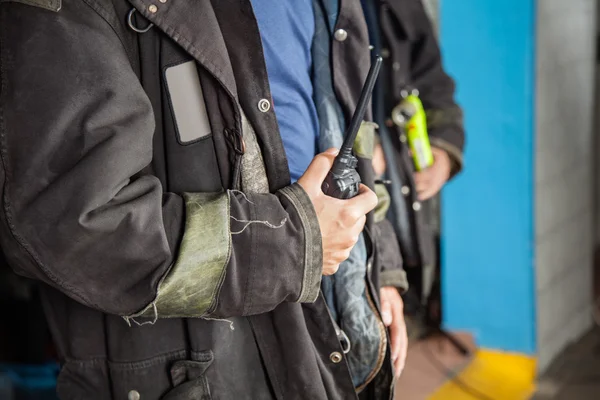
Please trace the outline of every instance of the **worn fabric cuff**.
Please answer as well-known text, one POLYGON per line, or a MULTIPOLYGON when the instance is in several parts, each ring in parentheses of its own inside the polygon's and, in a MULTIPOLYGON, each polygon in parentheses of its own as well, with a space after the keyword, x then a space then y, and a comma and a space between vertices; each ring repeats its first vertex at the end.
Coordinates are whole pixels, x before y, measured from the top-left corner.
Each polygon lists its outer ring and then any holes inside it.
POLYGON ((430 142, 431 146, 436 147, 445 151, 446 151, 450 158, 451 164, 450 178, 454 177, 457 174, 462 170, 463 164, 463 156, 462 152, 459 148, 448 142, 438 137, 430 137, 430 142))
POLYGON ((130 317, 147 317, 151 318, 174 317, 200 317, 206 314, 215 304, 231 252, 230 217, 229 196, 225 193, 185 193, 184 197, 186 208, 185 232, 180 247, 178 256, 172 267, 159 284, 156 299, 142 311, 130 317))
POLYGON ((369 160, 373 159, 374 150, 376 143, 375 137, 376 137, 375 131, 379 128, 377 124, 373 122, 367 121, 362 121, 357 136, 353 145, 353 150, 355 155, 359 157, 369 159, 369 160))
POLYGON ((378 223, 384 220, 391 205, 391 198, 389 192, 384 184, 375 184, 375 192, 378 199, 378 203, 374 211, 374 223, 378 223))
POLYGON ((390 286, 395 287, 399 290, 401 294, 405 293, 408 289, 409 285, 405 271, 401 269, 395 269, 391 270, 385 270, 380 272, 379 282, 381 287, 390 286))
POLYGON ((295 208, 301 220, 305 235, 304 246, 303 280, 301 292, 297 302, 313 302, 317 299, 320 289, 323 261, 322 238, 317 216, 312 203, 310 199, 304 190, 299 184, 296 183, 280 190, 281 194, 290 201, 295 208))

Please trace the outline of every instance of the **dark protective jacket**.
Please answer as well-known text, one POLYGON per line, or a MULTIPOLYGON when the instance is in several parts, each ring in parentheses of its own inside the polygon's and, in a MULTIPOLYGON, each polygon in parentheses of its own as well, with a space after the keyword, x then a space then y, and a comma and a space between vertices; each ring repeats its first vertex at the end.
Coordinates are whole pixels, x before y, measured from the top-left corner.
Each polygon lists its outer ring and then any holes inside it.
MULTIPOLYGON (((444 70, 436 35, 421 0, 362 0, 373 4, 380 52, 384 58, 380 82, 374 97, 375 121, 381 125, 380 134, 386 157, 388 171, 394 171, 389 177, 392 181, 390 192, 392 203, 388 216, 396 228, 404 261, 405 268, 431 266, 434 262, 433 231, 429 225, 430 221, 426 212, 427 207, 419 202, 413 181, 414 165, 409 153, 403 128, 396 126, 391 119, 391 111, 401 100, 403 91, 417 90, 425 108, 431 145, 443 149, 449 154, 452 163, 451 178, 462 169, 462 153, 464 145, 464 135, 462 111, 454 99, 455 83, 444 70)), ((370 25, 371 37, 376 32, 370 25)))
MULTIPOLYGON (((321 232, 310 199, 298 184, 291 185, 284 151, 273 110, 258 28, 248 0, 187 1, 183 0, 0 0, 0 180, 1 184, 0 243, 10 265, 17 273, 43 282, 44 305, 63 366, 57 385, 61 399, 350 399, 356 396, 341 347, 319 289, 322 264, 321 232)), ((348 33, 331 43, 335 91, 347 121, 354 109, 370 60, 367 32, 359 0, 342 0, 336 27, 348 33)), ((377 398, 388 398, 391 392, 389 353, 385 348, 371 378, 377 398)), ((375 308, 379 261, 369 219, 366 231, 369 252, 367 287, 375 308)), ((373 187, 371 160, 360 158, 359 169, 363 182, 373 187)))

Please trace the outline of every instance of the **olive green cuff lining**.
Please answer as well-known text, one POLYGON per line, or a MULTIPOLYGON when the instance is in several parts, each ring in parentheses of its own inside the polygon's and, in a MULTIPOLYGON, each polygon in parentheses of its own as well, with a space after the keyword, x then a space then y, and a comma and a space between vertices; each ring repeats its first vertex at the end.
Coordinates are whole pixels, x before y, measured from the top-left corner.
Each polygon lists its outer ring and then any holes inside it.
POLYGON ((374 222, 378 223, 384 220, 390 207, 391 203, 391 198, 387 189, 384 184, 375 184, 375 192, 378 199, 378 203, 374 211, 374 222))
POLYGON ((375 136, 375 132, 378 127, 376 123, 368 121, 362 121, 357 136, 353 145, 353 150, 356 156, 363 158, 369 159, 373 159, 374 150, 376 143, 375 136))
POLYGON ((380 272, 379 281, 380 286, 383 287, 389 286, 397 288, 401 294, 405 293, 408 289, 409 285, 405 271, 401 269, 394 269, 390 270, 385 270, 380 272))
POLYGON ((160 318, 179 317, 183 318, 200 317, 210 312, 215 307, 219 291, 225 276, 226 268, 230 257, 232 244, 230 230, 230 209, 229 196, 225 193, 184 193, 184 198, 186 206, 186 219, 185 230, 177 258, 173 266, 160 283, 155 301, 134 317, 140 316, 154 318, 160 318))
POLYGON ((318 297, 320 290, 323 262, 322 238, 317 216, 310 198, 299 184, 295 183, 280 190, 281 194, 286 197, 295 208, 300 218, 304 233, 304 246, 303 279, 301 291, 297 302, 301 303, 308 302, 315 302, 318 297))

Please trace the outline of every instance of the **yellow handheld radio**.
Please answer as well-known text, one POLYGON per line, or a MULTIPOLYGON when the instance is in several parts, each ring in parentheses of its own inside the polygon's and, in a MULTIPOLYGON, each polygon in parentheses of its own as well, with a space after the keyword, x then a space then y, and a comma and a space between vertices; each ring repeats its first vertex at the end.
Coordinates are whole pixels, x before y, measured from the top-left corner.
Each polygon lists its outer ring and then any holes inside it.
POLYGON ((395 124, 405 130, 406 136, 412 155, 415 168, 418 171, 425 169, 433 164, 434 159, 430 144, 427 128, 426 114, 421 101, 416 90, 410 94, 406 93, 403 100, 392 110, 392 119, 395 124))

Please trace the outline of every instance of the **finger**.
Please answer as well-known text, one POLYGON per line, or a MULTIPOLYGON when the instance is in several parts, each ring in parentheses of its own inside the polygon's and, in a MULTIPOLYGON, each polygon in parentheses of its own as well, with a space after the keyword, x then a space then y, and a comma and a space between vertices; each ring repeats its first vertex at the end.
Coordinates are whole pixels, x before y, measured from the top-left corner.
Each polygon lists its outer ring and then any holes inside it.
POLYGON ((418 180, 415 180, 415 189, 418 193, 426 191, 430 188, 432 187, 432 180, 430 175, 428 174, 423 174, 425 175, 420 175, 418 180))
POLYGON ((334 265, 329 265, 323 268, 323 275, 326 276, 332 275, 336 273, 337 272, 339 268, 339 264, 332 264, 334 265))
POLYGON ((421 201, 425 201, 429 199, 434 196, 437 192, 438 191, 433 188, 430 187, 423 190, 419 191, 418 192, 418 199, 421 201))
POLYGON ((312 187, 312 185, 320 185, 325 179, 333 164, 335 157, 339 151, 335 148, 331 148, 326 151, 315 156, 305 172, 298 181, 306 190, 307 186, 312 187))
POLYGON ((415 174, 415 190, 418 192, 416 193, 421 192, 425 190, 430 186, 431 186, 431 177, 427 174, 419 172, 415 174))
POLYGON ((406 332, 406 327, 404 322, 400 328, 403 333, 400 339, 401 343, 400 348, 400 352, 394 363, 395 375, 396 378, 399 378, 405 366, 408 350, 408 338, 406 332))
POLYGON ((417 190, 418 194, 419 200, 424 201, 434 196, 438 193, 441 188, 441 185, 432 185, 421 191, 417 190))
POLYGON ((356 223, 352 228, 352 231, 357 234, 355 235, 357 236, 362 232, 364 227, 366 223, 366 215, 363 215, 358 219, 356 223))
POLYGON ((375 172, 376 176, 378 176, 382 175, 385 171, 386 167, 386 163, 384 153, 381 144, 377 144, 374 150, 372 161, 373 168, 375 172))
POLYGON ((430 181, 422 181, 416 184, 415 185, 415 190, 418 192, 416 193, 421 193, 426 191, 430 189, 431 185, 430 181))
POLYGON ((418 185, 426 182, 431 181, 433 173, 432 169, 431 168, 427 168, 427 169, 422 170, 414 173, 414 177, 415 185, 418 185))
POLYGON ((434 160, 439 159, 443 157, 449 157, 448 152, 438 147, 432 146, 431 148, 433 156, 434 156, 434 160))
POLYGON ((400 356, 402 352, 402 347, 406 344, 403 338, 406 334, 406 330, 405 325, 402 305, 401 300, 398 300, 396 307, 391 308, 393 324, 390 328, 391 343, 392 351, 392 358, 393 362, 396 362, 400 356))
POLYGON ((414 180, 415 184, 417 184, 425 179, 425 175, 424 171, 418 171, 414 173, 414 180))
POLYGON ((392 361, 395 365, 401 352, 400 346, 402 345, 402 340, 401 342, 402 335, 400 331, 399 321, 392 321, 392 323, 389 327, 390 344, 391 350, 391 355, 392 361))
POLYGON ((394 375, 396 379, 400 378, 401 375, 405 367, 406 362, 406 358, 399 357, 394 363, 394 375))
POLYGON ((362 214, 366 214, 371 211, 376 207, 378 203, 378 199, 376 194, 369 188, 365 184, 360 184, 359 189, 358 195, 353 198, 345 201, 351 207, 356 207, 358 211, 362 214))
POLYGON ((390 302, 383 296, 385 296, 382 292, 381 299, 381 313, 382 319, 385 325, 385 326, 389 327, 392 323, 393 322, 392 309, 390 302))
POLYGON ((448 178, 449 171, 450 167, 450 162, 445 152, 444 153, 446 159, 439 158, 434 160, 433 164, 425 169, 415 172, 415 179, 417 174, 422 176, 418 179, 423 179, 433 181, 440 181, 445 182, 448 178))
POLYGON ((363 231, 366 223, 366 215, 361 215, 356 221, 353 225, 346 228, 343 228, 345 233, 338 235, 340 239, 338 243, 343 246, 353 248, 359 240, 360 235, 363 231))
POLYGON ((352 247, 342 250, 338 251, 333 257, 333 261, 334 260, 339 264, 347 260, 350 256, 351 251, 353 246, 352 247))

